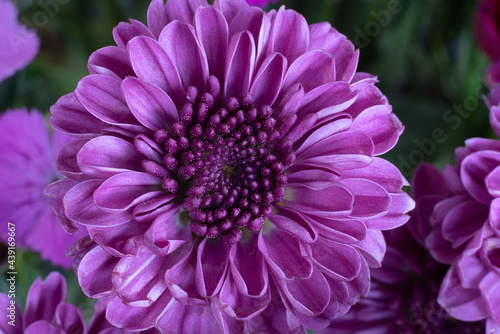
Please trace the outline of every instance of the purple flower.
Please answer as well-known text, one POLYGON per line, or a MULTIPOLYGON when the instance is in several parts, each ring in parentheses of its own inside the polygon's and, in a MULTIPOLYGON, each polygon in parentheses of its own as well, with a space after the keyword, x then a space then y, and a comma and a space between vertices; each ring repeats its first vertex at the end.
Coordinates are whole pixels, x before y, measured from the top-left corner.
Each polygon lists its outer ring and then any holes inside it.
POLYGON ((1 240, 7 244, 9 235, 7 221, 15 225, 15 244, 24 248, 30 248, 41 253, 42 258, 67 268, 71 267, 71 259, 64 256, 70 246, 86 234, 85 228, 73 235, 67 234, 60 226, 59 220, 54 213, 50 206, 50 199, 43 195, 44 188, 51 182, 62 176, 57 170, 55 162, 57 153, 62 146, 69 142, 72 138, 58 132, 50 134, 45 120, 42 114, 35 110, 28 112, 26 109, 9 110, 2 114, 0 118, 0 176, 0 212, 5 223, 0 232, 1 240), (50 242, 46 242, 48 233, 50 233, 50 242))
POLYGON ((498 299, 500 287, 500 238, 498 216, 498 192, 495 185, 500 179, 497 174, 500 169, 500 140, 474 138, 466 141, 466 147, 456 150, 457 167, 446 166, 443 175, 431 165, 425 164, 416 171, 413 183, 414 196, 416 203, 415 218, 417 222, 417 233, 424 239, 425 245, 436 260, 450 266, 442 282, 438 300, 440 305, 452 316, 462 321, 476 321, 487 319, 487 334, 491 328, 500 329, 500 300, 498 299))
POLYGON ((210 6, 205 1, 153 0, 148 12, 148 28, 138 21, 119 24, 112 33, 118 46, 105 47, 91 55, 88 65, 90 75, 82 79, 74 93, 64 96, 52 108, 51 125, 77 139, 66 146, 59 157, 60 172, 68 177, 45 188, 68 228, 85 225, 90 235, 73 248, 75 270, 85 294, 94 298, 108 297, 107 318, 112 324, 135 331, 155 326, 165 332, 229 333, 252 332, 304 333, 304 328, 324 329, 331 319, 343 314, 369 289, 369 267, 379 266, 386 247, 381 230, 396 228, 408 221, 405 213, 413 208, 413 201, 400 189, 407 183, 395 166, 377 156, 393 148, 403 129, 371 75, 356 72, 358 53, 351 42, 325 22, 308 26, 302 15, 283 8, 267 13, 240 0, 221 0, 210 6))
POLYGON ((500 0, 481 0, 477 6, 475 16, 475 33, 477 41, 481 47, 491 59, 495 60, 500 58, 500 0))
POLYGON ((434 260, 423 246, 417 227, 416 220, 414 219, 404 227, 385 233, 387 244, 387 252, 380 268, 371 269, 372 281, 371 289, 367 297, 362 299, 344 316, 332 322, 330 327, 319 333, 324 334, 355 334, 382 333, 386 334, 415 333, 441 334, 468 333, 485 333, 485 321, 471 322, 460 321, 452 317, 440 305, 438 301, 438 295, 442 281, 449 267, 434 260))
POLYGON ((9 0, 0 0, 0 82, 12 75, 17 71, 26 66, 34 58, 38 51, 39 44, 39 40, 35 33, 28 30, 17 22, 17 11, 13 3, 9 0))
MULTIPOLYGON (((86 334, 126 334, 131 332, 121 330, 114 327, 104 318, 105 305, 99 301, 95 306, 94 313, 87 331, 82 310, 73 304, 66 303, 66 282, 63 276, 57 272, 51 272, 43 282, 39 276, 31 286, 28 293, 25 310, 23 315, 17 304, 6 294, 0 292, 0 301, 2 320, 0 323, 0 331, 5 334, 16 334, 20 333, 29 334, 86 334)), ((157 333, 156 331, 150 330, 142 333, 152 334, 157 333)))

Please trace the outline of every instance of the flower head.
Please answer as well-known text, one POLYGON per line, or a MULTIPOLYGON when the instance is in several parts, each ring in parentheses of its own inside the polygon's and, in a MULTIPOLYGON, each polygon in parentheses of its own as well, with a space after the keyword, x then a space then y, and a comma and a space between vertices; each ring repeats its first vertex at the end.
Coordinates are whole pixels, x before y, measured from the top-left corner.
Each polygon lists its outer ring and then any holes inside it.
POLYGON ((407 183, 395 166, 377 156, 393 148, 403 129, 371 75, 356 72, 358 54, 352 43, 326 23, 309 25, 299 13, 283 8, 267 13, 240 0, 220 0, 209 6, 204 0, 154 0, 148 11, 148 27, 136 21, 118 24, 113 33, 117 46, 104 47, 91 55, 88 65, 90 75, 82 79, 74 93, 62 97, 52 109, 51 125, 78 139, 66 146, 58 161, 67 161, 59 170, 68 177, 46 188, 68 229, 86 225, 90 236, 74 246, 75 268, 84 292, 93 298, 109 297, 107 319, 114 325, 134 330, 156 326, 165 332, 238 333, 245 329, 254 332, 297 332, 324 327, 369 291, 369 266, 379 266, 386 246, 380 230, 403 225, 414 203, 400 188, 407 183))
POLYGON ((71 141, 70 137, 60 133, 50 134, 45 120, 42 114, 35 110, 28 112, 25 108, 16 110, 9 110, 2 114, 0 118, 0 173, 0 211, 5 222, 0 232, 1 240, 7 244, 10 230, 7 222, 12 223, 14 227, 15 238, 17 245, 26 248, 30 248, 41 253, 42 258, 49 260, 54 264, 63 266, 67 268, 71 266, 71 259, 64 256, 70 246, 86 234, 85 228, 73 235, 66 233, 60 226, 59 221, 50 206, 50 199, 43 195, 44 188, 51 182, 61 177, 55 165, 57 153, 63 145, 71 141), (47 231, 51 231, 50 242, 47 242, 47 231))
MULTIPOLYGON (((66 282, 63 276, 57 272, 51 272, 43 282, 39 277, 34 281, 29 290, 26 302, 26 306, 25 310, 22 314, 17 304, 6 294, 0 292, 0 298, 1 312, 3 321, 0 324, 0 329, 2 333, 9 334, 26 333, 25 334, 53 333, 62 334, 66 333, 77 334, 126 334, 131 332, 121 330, 114 327, 106 321, 104 315, 105 307, 102 302, 98 302, 95 306, 95 312, 90 322, 89 328, 87 329, 84 321, 82 310, 73 304, 66 303, 66 282)), ((157 331, 149 330, 147 334, 153 334, 157 331)))
POLYGON ((418 233, 425 237, 425 245, 436 260, 442 263, 450 265, 441 285, 439 296, 439 304, 451 315, 457 319, 465 321, 476 321, 487 319, 487 334, 491 328, 499 329, 500 317, 500 304, 498 300, 500 285, 500 238, 498 216, 498 193, 496 184, 499 180, 498 173, 500 166, 500 140, 474 138, 466 141, 466 147, 456 150, 457 167, 446 166, 442 176, 438 170, 426 163, 416 171, 413 183, 416 203, 415 215, 419 228, 418 233))
POLYGON ((28 64, 34 57, 38 51, 39 44, 39 40, 35 33, 27 29, 17 22, 17 11, 12 1, 8 0, 0 0, 0 82, 28 64))

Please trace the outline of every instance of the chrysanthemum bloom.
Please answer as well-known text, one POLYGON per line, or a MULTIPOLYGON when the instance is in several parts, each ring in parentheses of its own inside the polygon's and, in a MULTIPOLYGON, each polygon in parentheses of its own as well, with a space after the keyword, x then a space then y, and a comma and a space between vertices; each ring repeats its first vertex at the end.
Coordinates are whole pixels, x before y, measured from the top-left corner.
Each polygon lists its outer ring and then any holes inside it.
POLYGON ((415 213, 419 228, 418 233, 425 237, 425 244, 435 259, 442 263, 451 265, 442 281, 438 300, 440 305, 452 316, 463 321, 476 321, 487 319, 486 333, 490 333, 491 329, 500 330, 500 245, 498 213, 499 193, 496 185, 500 179, 498 172, 500 168, 500 140, 474 138, 466 141, 466 147, 456 150, 457 167, 446 166, 442 176, 436 168, 426 163, 415 172, 413 188, 417 205, 415 213))
POLYGON ((15 225, 15 239, 17 247, 30 248, 41 253, 42 258, 49 260, 56 265, 61 265, 67 268, 71 267, 71 258, 64 256, 69 247, 86 234, 85 227, 76 234, 70 235, 61 228, 59 221, 50 206, 50 199, 43 195, 44 188, 51 182, 62 177, 56 167, 56 162, 57 153, 62 146, 73 139, 59 132, 52 135, 49 131, 46 121, 41 113, 35 110, 29 112, 25 109, 7 110, 0 116, 0 176, 0 211, 4 222, 0 230, 1 240, 7 244, 9 228, 7 221, 15 225), (51 235, 48 243, 48 235, 51 235))
POLYGON ((54 206, 68 228, 86 225, 91 237, 74 246, 75 268, 84 292, 93 298, 109 297, 107 317, 112 324, 130 329, 142 329, 156 326, 166 333, 212 333, 225 332, 304 333, 304 327, 318 329, 326 327, 331 319, 343 313, 369 290, 369 266, 379 266, 386 247, 381 231, 403 225, 414 203, 400 188, 407 183, 395 166, 377 156, 393 148, 403 129, 371 75, 356 72, 358 53, 349 41, 326 23, 308 26, 304 18, 290 9, 267 13, 240 0, 221 0, 210 6, 204 1, 153 0, 148 12, 148 28, 138 21, 118 24, 113 33, 117 45, 100 49, 90 56, 88 67, 91 74, 81 80, 75 92, 61 98, 52 109, 51 125, 77 138, 59 155, 60 171, 69 178, 50 185, 45 192, 54 198, 54 206))
MULTIPOLYGON (((43 282, 39 276, 31 286, 27 296, 25 312, 22 312, 16 303, 4 293, 0 293, 0 303, 2 320, 0 323, 0 332, 6 334, 16 334, 20 333, 31 334, 121 334, 131 333, 114 327, 105 320, 104 315, 105 306, 98 302, 95 306, 95 312, 90 322, 89 328, 87 329, 84 321, 82 310, 73 304, 66 303, 66 282, 63 276, 57 272, 51 272, 43 282)), ((153 334, 157 332, 150 330, 146 333, 153 334)))
POLYGON ((8 0, 0 0, 0 82, 25 66, 34 58, 38 51, 39 45, 39 40, 36 34, 18 23, 17 18, 17 11, 12 1, 8 0))
POLYGON ((346 315, 332 322, 330 327, 319 333, 324 334, 363 334, 371 333, 398 334, 402 333, 415 334, 428 334, 485 333, 485 321, 471 322, 460 321, 452 317, 439 304, 437 299, 442 281, 449 267, 434 260, 422 245, 423 241, 413 218, 406 226, 386 233, 387 249, 381 268, 372 269, 372 283, 370 292, 366 298, 362 298, 346 315))

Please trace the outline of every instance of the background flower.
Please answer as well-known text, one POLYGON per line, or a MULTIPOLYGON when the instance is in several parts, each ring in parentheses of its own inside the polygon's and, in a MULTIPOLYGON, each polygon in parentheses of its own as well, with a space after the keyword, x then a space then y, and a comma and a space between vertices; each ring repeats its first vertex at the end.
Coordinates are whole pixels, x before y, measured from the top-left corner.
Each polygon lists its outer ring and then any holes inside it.
POLYGON ((17 22, 17 11, 12 1, 8 0, 0 0, 0 82, 25 66, 34 58, 38 51, 39 44, 39 40, 36 34, 17 22))
MULTIPOLYGON (((66 282, 63 276, 57 272, 51 272, 43 282, 39 276, 31 286, 27 298, 25 311, 22 313, 17 304, 12 304, 12 299, 4 293, 0 293, 0 304, 2 308, 1 315, 4 320, 0 324, 0 330, 5 334, 23 333, 30 334, 49 333, 66 334, 127 334, 131 332, 118 329, 114 327, 106 321, 104 314, 105 308, 102 303, 96 303, 94 313, 87 330, 81 309, 72 304, 66 303, 66 282)), ((150 329, 150 331, 143 331, 144 334, 153 334, 158 332, 150 329)))
MULTIPOLYGON (((86 235, 85 228, 81 229, 76 234, 70 235, 62 229, 56 216, 50 206, 50 199, 43 195, 43 190, 46 185, 62 176, 57 170, 56 165, 57 152, 65 144, 72 140, 69 136, 59 133, 50 134, 44 116, 37 110, 29 111, 23 108, 5 112, 0 118, 0 162, 0 209, 4 221, 15 224, 15 237, 17 246, 29 248, 41 253, 43 259, 49 260, 54 264, 69 268, 71 264, 71 259, 64 256, 70 245, 86 235)), ((6 244, 8 236, 7 223, 0 231, 2 239, 6 244)))
POLYGON ((369 267, 378 266, 386 248, 381 231, 403 225, 414 203, 400 188, 407 183, 395 166, 377 156, 393 148, 403 129, 383 94, 375 87, 376 77, 356 71, 358 54, 351 42, 325 22, 309 26, 301 14, 282 8, 270 15, 241 1, 192 2, 171 0, 152 2, 148 12, 148 28, 138 21, 118 24, 113 33, 117 46, 106 47, 91 54, 88 65, 90 75, 80 81, 75 92, 62 97, 52 108, 51 125, 77 139, 63 148, 58 169, 68 178, 54 183, 45 189, 68 229, 86 225, 90 236, 74 247, 75 267, 83 291, 92 298, 109 297, 107 319, 114 325, 136 331, 156 326, 165 332, 197 331, 211 333, 219 331, 293 332, 324 327, 369 291, 369 267), (201 314, 203 322, 194 321, 195 314, 201 314))

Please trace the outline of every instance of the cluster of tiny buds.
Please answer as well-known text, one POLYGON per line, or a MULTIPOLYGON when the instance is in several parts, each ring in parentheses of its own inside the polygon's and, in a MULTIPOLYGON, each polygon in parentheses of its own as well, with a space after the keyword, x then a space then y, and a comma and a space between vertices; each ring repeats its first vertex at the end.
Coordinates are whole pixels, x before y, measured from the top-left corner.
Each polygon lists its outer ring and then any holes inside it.
POLYGON ((277 124, 271 106, 254 106, 254 100, 248 93, 238 98, 231 97, 222 105, 220 84, 217 78, 211 76, 208 82, 207 92, 201 93, 194 87, 188 87, 185 103, 179 112, 180 121, 173 124, 170 129, 162 129, 155 132, 153 141, 142 134, 135 138, 135 147, 146 157, 141 166, 149 173, 161 178, 164 190, 183 196, 183 206, 191 218, 191 229, 197 235, 212 238, 221 235, 228 244, 234 244, 241 239, 243 226, 252 231, 259 231, 265 221, 272 213, 273 204, 279 203, 283 199, 287 182, 287 176, 284 171, 296 161, 291 141, 282 139, 283 135, 293 124, 277 124))

